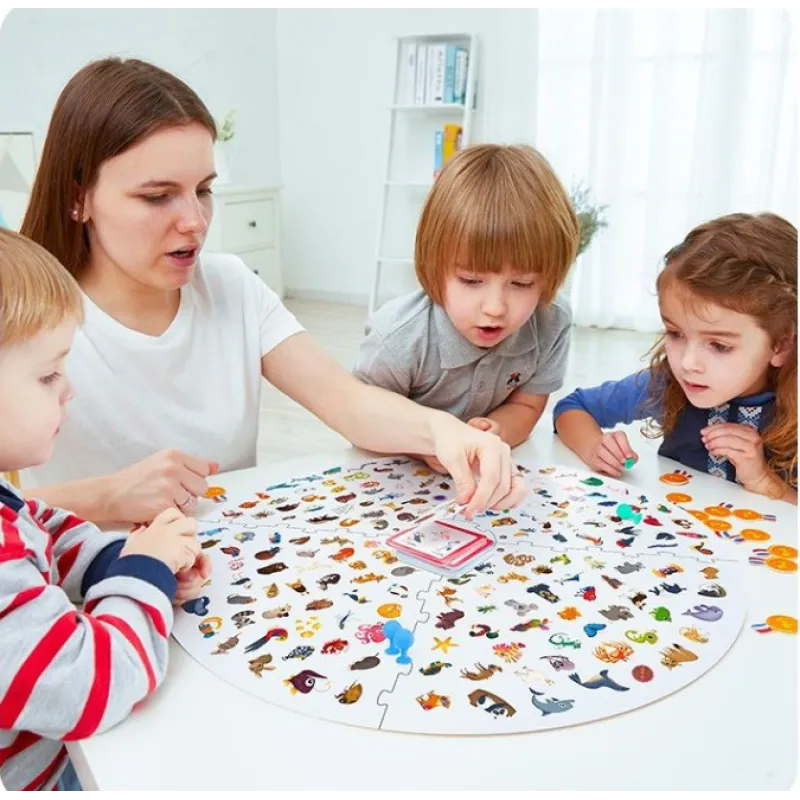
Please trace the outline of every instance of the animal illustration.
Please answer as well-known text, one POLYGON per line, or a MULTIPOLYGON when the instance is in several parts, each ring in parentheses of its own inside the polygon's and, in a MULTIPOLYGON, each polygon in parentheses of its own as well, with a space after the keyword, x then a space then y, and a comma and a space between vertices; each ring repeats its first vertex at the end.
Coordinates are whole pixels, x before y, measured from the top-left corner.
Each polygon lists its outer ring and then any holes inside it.
POLYGON ((593 651, 595 656, 600 660, 607 663, 617 663, 620 661, 626 661, 634 653, 633 649, 626 643, 619 641, 603 642, 593 651))
POLYGON ((340 580, 340 574, 329 574, 324 576, 316 582, 323 591, 328 589, 332 585, 338 584, 340 580))
POLYGON ((545 618, 545 619, 534 618, 526 622, 521 622, 515 625, 511 629, 511 631, 520 632, 524 632, 538 628, 545 631, 549 630, 549 620, 545 618))
POLYGON ((299 646, 294 648, 286 655, 281 658, 285 661, 295 659, 304 660, 309 657, 314 653, 315 649, 313 646, 299 646))
POLYGON ((260 678, 263 672, 273 670, 277 667, 271 664, 273 657, 271 654, 265 654, 248 661, 248 668, 256 677, 260 678))
POLYGON ((448 630, 454 628, 457 621, 461 619, 465 616, 464 612, 458 609, 454 609, 447 612, 443 612, 439 614, 435 627, 444 630, 448 630))
POLYGON ((229 604, 236 605, 249 604, 257 601, 253 597, 242 595, 232 594, 227 596, 227 601, 229 604))
POLYGON ((417 697, 416 700, 424 711, 429 711, 438 707, 449 708, 451 704, 450 697, 444 695, 440 695, 432 691, 417 697))
POLYGON ((348 649, 349 643, 344 639, 339 638, 330 640, 323 645, 320 652, 324 655, 333 655, 341 653, 348 649))
POLYGON ((608 688, 619 692, 628 691, 629 687, 622 686, 613 679, 608 676, 608 669, 600 670, 598 675, 593 676, 585 680, 581 680, 578 673, 572 673, 567 677, 575 683, 588 689, 608 688))
POLYGON ((672 622, 671 614, 670 610, 664 606, 660 606, 650 611, 650 615, 657 621, 662 622, 672 622))
POLYGON ((263 636, 246 646, 244 652, 255 652, 273 639, 277 639, 279 641, 285 641, 288 637, 288 633, 285 629, 279 628, 275 628, 270 630, 263 636))
POLYGON ((598 611, 600 614, 610 621, 630 620, 633 616, 632 612, 626 607, 617 605, 612 605, 607 609, 598 611))
POLYGON ((537 670, 534 670, 527 666, 525 666, 520 669, 515 671, 514 675, 527 684, 531 684, 540 682, 548 685, 552 685, 556 682, 537 670))
POLYGON ((702 585, 698 590, 699 595, 711 598, 721 598, 726 596, 727 594, 726 590, 720 585, 716 583, 702 585))
POLYGON ((349 668, 351 670, 370 670, 380 665, 380 658, 377 656, 369 656, 352 663, 349 668))
POLYGON ((511 607, 516 611, 517 615, 521 617, 525 616, 532 611, 536 610, 539 607, 534 603, 528 603, 530 604, 521 603, 513 599, 505 600, 505 605, 511 607))
POLYGON ((339 703, 348 705, 356 703, 361 698, 363 691, 362 684, 355 682, 335 696, 339 703))
POLYGON ((644 608, 647 598, 646 594, 642 592, 638 592, 628 598, 633 603, 635 607, 641 610, 644 608))
POLYGON ((486 712, 498 717, 504 716, 511 719, 516 713, 516 709, 500 697, 490 692, 478 689, 472 692, 468 695, 468 699, 471 705, 477 707, 482 707, 486 712))
POLYGON ((698 630, 697 628, 692 626, 693 627, 681 627, 680 632, 686 639, 702 644, 709 642, 709 638, 698 630))
POLYGON ((534 706, 542 712, 542 716, 546 716, 550 714, 561 713, 571 710, 576 702, 572 699, 568 700, 560 700, 553 697, 546 697, 543 692, 539 692, 529 687, 531 694, 531 701, 534 706))
POLYGON ((251 610, 243 610, 232 615, 231 619, 238 630, 249 625, 255 624, 252 618, 255 612, 251 610))
POLYGON ((238 635, 232 637, 221 643, 217 646, 216 650, 212 651, 212 655, 220 654, 224 654, 235 648, 239 641, 238 635))
POLYGON ((696 661, 698 657, 696 654, 679 644, 675 643, 661 651, 662 658, 661 663, 670 670, 681 664, 696 661))
POLYGON ((266 611, 262 613, 262 618, 269 619, 284 618, 288 617, 291 611, 291 605, 287 604, 266 611))
POLYGON ((435 661, 430 663, 425 667, 419 669, 420 673, 426 676, 438 675, 443 669, 452 667, 451 663, 435 661))
POLYGON ((723 614, 722 609, 716 606, 711 606, 703 604, 699 604, 684 612, 683 615, 691 616, 699 620, 707 622, 712 622, 717 621, 722 618, 723 614))
POLYGON ((627 561, 626 561, 621 565, 616 566, 615 569, 622 574, 625 575, 637 572, 644 568, 644 565, 639 562, 633 564, 627 561))
POLYGON ((258 569, 256 573, 263 575, 268 575, 283 571, 287 569, 287 565, 282 562, 275 562, 277 563, 269 564, 258 569))
POLYGON ((305 669, 284 681, 284 684, 290 687, 290 691, 293 695, 299 693, 306 695, 313 691, 327 691, 330 687, 330 681, 324 676, 312 670, 305 669))
POLYGON ((464 668, 460 671, 462 677, 472 681, 479 681, 486 680, 497 672, 502 672, 502 667, 497 665, 491 664, 488 667, 484 666, 480 663, 476 663, 474 669, 471 670, 464 668))
POLYGON ((328 599, 318 599, 308 603, 306 606, 306 611, 323 610, 332 606, 333 606, 333 602, 328 599))
POLYGON ((605 580, 612 589, 616 589, 620 587, 623 582, 618 579, 604 574, 601 576, 603 580, 605 580))

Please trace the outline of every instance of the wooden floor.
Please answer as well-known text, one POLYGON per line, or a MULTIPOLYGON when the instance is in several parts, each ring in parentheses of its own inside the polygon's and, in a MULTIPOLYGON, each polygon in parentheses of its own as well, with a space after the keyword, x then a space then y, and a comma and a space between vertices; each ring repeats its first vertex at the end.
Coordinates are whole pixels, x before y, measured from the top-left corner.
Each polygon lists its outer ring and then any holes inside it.
MULTIPOLYGON (((540 424, 550 426, 550 414, 555 401, 578 386, 594 385, 605 380, 621 378, 640 367, 642 357, 653 342, 653 335, 624 331, 575 328, 572 333, 569 365, 563 389, 553 394, 540 424)), ((345 439, 326 427, 311 414, 269 385, 265 385, 262 397, 258 457, 260 463, 271 463, 348 446, 345 439)), ((366 310, 361 307, 287 298, 285 303, 313 337, 325 347, 348 370, 352 369, 363 332, 366 310)))

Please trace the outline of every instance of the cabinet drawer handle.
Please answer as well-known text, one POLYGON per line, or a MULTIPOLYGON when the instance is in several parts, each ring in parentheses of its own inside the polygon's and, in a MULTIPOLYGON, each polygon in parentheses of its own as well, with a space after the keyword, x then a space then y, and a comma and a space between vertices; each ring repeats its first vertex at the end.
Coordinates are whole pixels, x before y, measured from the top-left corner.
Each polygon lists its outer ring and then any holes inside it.
POLYGON ((256 228, 257 226, 257 224, 255 220, 252 220, 248 222, 248 226, 252 228, 256 228))

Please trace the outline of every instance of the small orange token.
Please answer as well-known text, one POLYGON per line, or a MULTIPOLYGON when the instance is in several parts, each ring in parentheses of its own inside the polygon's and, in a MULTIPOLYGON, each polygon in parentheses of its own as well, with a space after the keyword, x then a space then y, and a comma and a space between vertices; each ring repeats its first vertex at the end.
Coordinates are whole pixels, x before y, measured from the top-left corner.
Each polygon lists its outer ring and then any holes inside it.
POLYGON ((377 613, 381 616, 388 619, 393 619, 399 617, 402 609, 400 605, 395 603, 389 603, 381 606, 377 609, 377 613))
POLYGON ((779 558, 774 557, 766 559, 764 563, 773 570, 786 573, 797 572, 798 566, 796 562, 789 559, 779 558))
POLYGON ((748 529, 750 528, 741 530, 739 535, 744 539, 748 541, 766 541, 771 538, 770 534, 758 529, 748 529))
POLYGON ((784 559, 797 559, 798 555, 798 550, 790 546, 780 545, 773 545, 768 548, 768 552, 772 555, 784 559))
POLYGON ((667 473, 660 476, 660 481, 666 484, 675 485, 685 485, 689 483, 691 477, 678 473, 667 473))
POLYGON ((739 519, 746 520, 756 520, 762 518, 762 514, 758 512, 748 509, 735 509, 732 514, 739 519))
POLYGON ((727 531, 731 529, 731 524, 726 521, 718 519, 705 520, 705 525, 715 532, 720 532, 727 531))
POLYGON ((209 486, 206 491, 204 496, 209 499, 219 497, 225 494, 225 490, 223 487, 215 486, 209 486))
POLYGON ((781 615, 774 615, 767 618, 766 623, 772 631, 792 634, 796 634, 798 630, 798 623, 797 619, 789 616, 781 615))
POLYGON ((713 517, 721 518, 725 518, 731 516, 731 511, 725 507, 719 506, 711 506, 704 509, 705 513, 713 517))
POLYGON ((687 512, 694 517, 702 522, 707 522, 708 516, 705 512, 696 510, 687 510, 687 512))
POLYGON ((666 494, 666 498, 670 503, 679 504, 691 502, 693 498, 687 494, 676 492, 666 494))

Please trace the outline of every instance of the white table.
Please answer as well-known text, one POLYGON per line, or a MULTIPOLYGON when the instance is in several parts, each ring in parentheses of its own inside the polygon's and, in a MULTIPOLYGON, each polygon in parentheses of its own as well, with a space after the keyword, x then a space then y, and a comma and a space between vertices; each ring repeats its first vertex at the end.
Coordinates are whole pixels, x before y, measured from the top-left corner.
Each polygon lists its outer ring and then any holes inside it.
MULTIPOLYGON (((520 735, 451 737, 400 734, 344 726, 305 716, 265 703, 219 679, 187 655, 173 639, 169 672, 158 692, 121 725, 103 735, 68 746, 83 786, 105 790, 503 790, 604 789, 721 790, 786 789, 794 782, 797 751, 797 637, 778 633, 758 634, 749 627, 772 614, 797 615, 797 575, 778 574, 765 567, 747 567, 748 618, 734 647, 709 673, 675 694, 627 714, 576 727, 520 735)), ((773 534, 770 543, 797 545, 796 510, 789 504, 770 502, 716 478, 696 473, 686 490, 699 508, 723 501, 779 516, 776 523, 755 523, 773 534)), ((651 497, 671 491, 657 477, 681 465, 656 456, 654 444, 639 446, 641 461, 625 478, 651 497)), ((581 464, 544 426, 515 455, 527 465, 581 464)), ((298 461, 284 465, 220 475, 219 483, 232 491, 246 486, 256 473, 264 484, 298 473, 298 461)), ((310 469, 336 463, 342 452, 302 460, 310 469)), ((755 544, 741 543, 736 549, 745 562, 755 544)))

